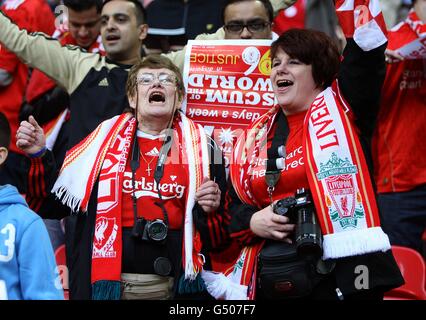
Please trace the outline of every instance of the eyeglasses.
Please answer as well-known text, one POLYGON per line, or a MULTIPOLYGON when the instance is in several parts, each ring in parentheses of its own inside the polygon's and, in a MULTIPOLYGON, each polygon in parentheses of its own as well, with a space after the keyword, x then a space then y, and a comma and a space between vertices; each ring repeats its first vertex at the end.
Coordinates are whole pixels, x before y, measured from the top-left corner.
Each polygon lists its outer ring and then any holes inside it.
POLYGON ((172 86, 176 85, 177 80, 175 76, 165 73, 161 73, 157 76, 151 73, 143 73, 139 75, 137 79, 137 83, 140 85, 149 85, 153 84, 156 79, 158 79, 158 81, 161 85, 168 86, 172 86))
POLYGON ((235 22, 231 22, 228 24, 224 25, 225 30, 231 33, 239 34, 245 29, 243 28, 247 28, 249 32, 254 33, 261 32, 265 30, 265 28, 271 25, 271 24, 272 23, 261 20, 257 20, 253 21, 250 21, 246 23, 235 22))

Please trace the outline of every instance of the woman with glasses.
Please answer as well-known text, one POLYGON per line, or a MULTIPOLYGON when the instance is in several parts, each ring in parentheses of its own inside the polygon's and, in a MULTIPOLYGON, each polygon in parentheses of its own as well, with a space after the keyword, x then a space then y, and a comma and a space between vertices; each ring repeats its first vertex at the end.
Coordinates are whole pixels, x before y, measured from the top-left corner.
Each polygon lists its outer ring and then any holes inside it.
MULTIPOLYGON (((182 77, 178 69, 169 59, 158 56, 149 56, 131 69, 126 88, 131 110, 104 122, 91 134, 68 153, 58 179, 52 190, 62 202, 78 214, 87 214, 92 217, 91 230, 77 230, 75 241, 82 250, 91 250, 91 261, 87 261, 87 273, 92 274, 86 282, 83 278, 75 279, 82 290, 91 290, 93 299, 171 299, 177 294, 187 297, 192 293, 197 293, 198 297, 203 297, 203 287, 200 274, 204 267, 208 267, 206 251, 220 246, 227 236, 223 228, 222 199, 225 189, 225 175, 220 152, 204 132, 201 126, 195 124, 179 111, 185 93, 182 77)), ((45 149, 45 139, 42 131, 34 119, 30 118, 28 122, 22 122, 17 134, 19 147, 32 157, 42 154, 45 149)))

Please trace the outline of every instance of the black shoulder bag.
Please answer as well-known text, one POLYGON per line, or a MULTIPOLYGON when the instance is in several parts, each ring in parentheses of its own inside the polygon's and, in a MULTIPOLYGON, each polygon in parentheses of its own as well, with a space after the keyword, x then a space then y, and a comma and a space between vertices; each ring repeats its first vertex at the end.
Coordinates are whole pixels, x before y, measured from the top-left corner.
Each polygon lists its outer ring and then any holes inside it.
POLYGON ((289 132, 287 121, 281 110, 277 117, 277 128, 271 146, 268 150, 267 168, 265 176, 272 207, 275 213, 289 216, 292 223, 296 223, 296 230, 294 239, 292 244, 271 240, 266 241, 258 256, 258 288, 263 298, 270 299, 290 299, 305 297, 312 293, 313 289, 325 275, 331 272, 334 267, 333 263, 325 263, 320 257, 322 253, 321 246, 321 233, 319 227, 316 223, 316 219, 314 207, 308 193, 303 190, 298 190, 295 196, 279 200, 274 206, 272 199, 272 194, 281 176, 281 172, 277 165, 277 158, 286 158, 285 145, 289 132))

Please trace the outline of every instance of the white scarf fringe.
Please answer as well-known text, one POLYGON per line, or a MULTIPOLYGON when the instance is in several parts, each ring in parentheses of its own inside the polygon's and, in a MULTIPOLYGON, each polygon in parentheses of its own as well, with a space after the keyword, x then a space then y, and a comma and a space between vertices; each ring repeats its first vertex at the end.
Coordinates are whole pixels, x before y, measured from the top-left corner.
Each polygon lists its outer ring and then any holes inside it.
POLYGON ((188 121, 186 117, 182 115, 182 129, 184 136, 185 149, 187 150, 187 154, 189 177, 188 176, 189 182, 188 193, 184 224, 184 236, 185 258, 185 279, 195 280, 197 274, 193 262, 193 255, 192 257, 193 249, 193 221, 192 210, 195 203, 196 181, 196 173, 195 160, 193 156, 194 152, 192 144, 192 139, 191 132, 188 121))
POLYGON ((89 183, 88 180, 96 162, 98 153, 107 135, 120 116, 116 116, 103 122, 79 145, 70 150, 71 153, 81 152, 76 155, 76 161, 69 161, 67 167, 61 169, 60 174, 53 187, 51 192, 55 194, 61 201, 65 205, 69 206, 73 212, 77 212, 80 208, 84 213, 88 209, 79 207, 85 196, 86 187, 89 183))
POLYGON ((77 198, 75 195, 71 194, 69 190, 67 190, 67 188, 62 186, 55 191, 55 195, 60 199, 63 204, 69 207, 72 211, 73 212, 77 212, 79 207, 80 207, 82 200, 77 198))
POLYGON ((218 300, 247 300, 247 294, 248 286, 237 284, 239 283, 234 282, 223 274, 215 272, 203 270, 201 274, 203 280, 204 280, 208 293, 218 300))
POLYGON ((333 259, 365 254, 381 251, 384 252, 392 248, 391 247, 388 236, 383 231, 380 227, 373 227, 371 228, 341 232, 325 235, 323 242, 323 259, 333 259))
POLYGON ((187 117, 181 114, 182 124, 182 130, 185 136, 184 141, 187 154, 189 177, 188 198, 186 208, 184 230, 185 262, 185 279, 194 280, 197 276, 198 273, 194 266, 193 255, 193 237, 194 233, 193 224, 193 218, 192 211, 195 204, 195 194, 197 190, 197 166, 199 165, 198 160, 201 160, 202 172, 203 176, 201 177, 201 181, 204 176, 208 176, 209 172, 209 160, 207 148, 207 142, 206 135, 203 128, 199 125, 195 125, 199 135, 200 135, 201 151, 201 159, 198 159, 194 152, 195 152, 192 144, 195 137, 191 134, 190 125, 187 117))

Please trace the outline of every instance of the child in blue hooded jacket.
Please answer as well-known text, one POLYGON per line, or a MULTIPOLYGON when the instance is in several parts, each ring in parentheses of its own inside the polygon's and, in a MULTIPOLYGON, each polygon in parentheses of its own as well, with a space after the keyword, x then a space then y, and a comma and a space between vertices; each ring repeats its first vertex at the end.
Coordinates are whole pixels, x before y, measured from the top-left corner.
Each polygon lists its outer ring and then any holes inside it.
MULTIPOLYGON (((21 299, 30 300, 53 299, 58 300, 64 297, 52 247, 46 228, 41 218, 29 208, 24 199, 18 192, 16 188, 10 185, 2 185, 0 189, 0 300, 8 299, 12 300, 21 299)), ((10 140, 10 127, 4 114, 0 112, 0 169, 7 157, 10 140)))

